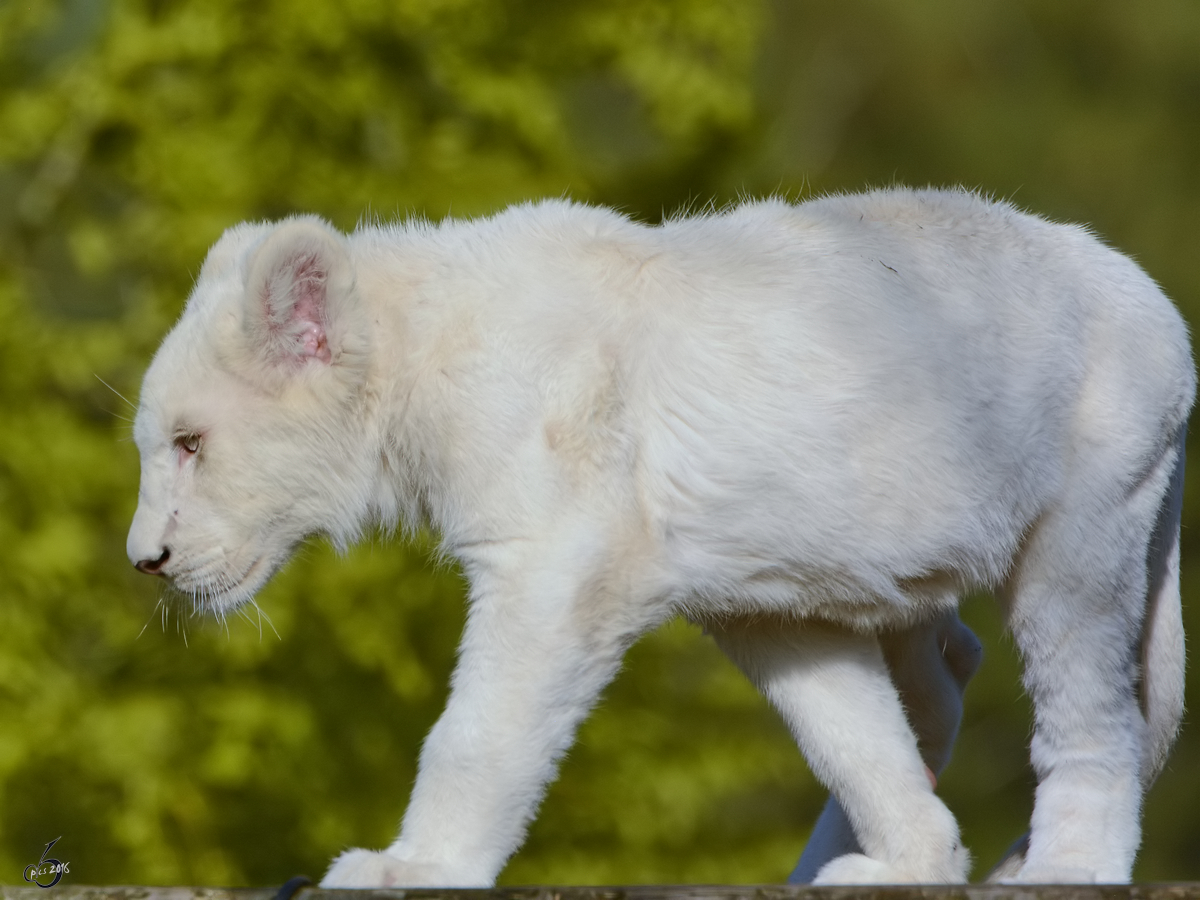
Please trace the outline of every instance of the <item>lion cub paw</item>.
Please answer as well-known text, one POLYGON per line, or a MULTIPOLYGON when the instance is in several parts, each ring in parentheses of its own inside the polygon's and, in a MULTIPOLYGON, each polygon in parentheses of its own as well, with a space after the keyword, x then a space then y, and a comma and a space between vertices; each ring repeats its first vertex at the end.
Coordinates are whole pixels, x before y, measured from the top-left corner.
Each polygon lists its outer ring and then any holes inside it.
POLYGON ((1044 865, 1036 867, 1025 865, 1016 873, 1007 877, 996 878, 997 883, 1004 884, 1074 884, 1123 883, 1129 880, 1128 875, 1120 872, 1101 872, 1094 868, 1058 865, 1044 865))
POLYGON ((887 864, 862 854, 845 854, 826 863, 817 873, 813 881, 813 885, 864 884, 880 884, 897 883, 903 881, 897 870, 887 864))
POLYGON ((945 883, 962 884, 967 882, 967 876, 970 866, 970 856, 964 847, 958 846, 950 860, 937 871, 925 872, 910 871, 858 853, 846 854, 829 861, 818 871, 813 881, 813 885, 847 885, 925 883, 945 883))
POLYGON ((370 888, 395 887, 466 886, 441 867, 401 860, 385 852, 351 849, 338 856, 333 862, 321 883, 321 888, 370 888))

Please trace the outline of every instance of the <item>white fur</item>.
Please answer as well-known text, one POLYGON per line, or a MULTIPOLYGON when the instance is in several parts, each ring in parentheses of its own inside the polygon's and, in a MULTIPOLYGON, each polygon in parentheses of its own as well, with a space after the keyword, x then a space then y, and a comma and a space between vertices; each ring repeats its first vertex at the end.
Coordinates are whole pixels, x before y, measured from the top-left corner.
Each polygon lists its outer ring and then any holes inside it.
MULTIPOLYGON (((949 760, 961 719, 963 693, 981 661, 982 648, 977 638, 958 618, 956 611, 948 611, 939 617, 909 628, 879 633, 878 638, 891 681, 899 692, 907 721, 916 737, 918 747, 932 784, 949 760)), ((789 883, 810 883, 816 880, 845 880, 839 873, 840 866, 861 862, 862 849, 847 814, 835 797, 829 797, 794 870, 789 877, 789 883), (830 870, 825 867, 837 857, 853 856, 830 870)))
POLYGON ((1177 311, 1138 267, 1079 228, 1053 224, 964 192, 890 190, 790 205, 776 199, 647 228, 608 211, 558 201, 515 207, 486 220, 364 228, 346 238, 312 217, 231 229, 211 251, 186 310, 147 372, 135 428, 144 474, 127 550, 218 611, 248 600, 308 534, 346 544, 370 521, 432 522, 470 579, 470 609, 449 704, 427 739, 400 837, 383 854, 352 850, 333 863, 325 885, 490 885, 516 847, 577 727, 637 636, 677 613, 702 622, 780 710, 817 773, 843 805, 865 855, 837 858, 820 871, 824 881, 963 881, 968 867, 953 817, 933 792, 874 633, 923 623, 950 609, 968 586, 994 587, 1007 609, 1037 711, 1031 756, 1040 781, 1022 881, 1128 880, 1139 839, 1139 803, 1178 726, 1183 658, 1175 570, 1156 599, 1148 670, 1140 674, 1138 652, 1147 602, 1147 544, 1178 457, 1177 440, 1195 391, 1188 336, 1177 311))

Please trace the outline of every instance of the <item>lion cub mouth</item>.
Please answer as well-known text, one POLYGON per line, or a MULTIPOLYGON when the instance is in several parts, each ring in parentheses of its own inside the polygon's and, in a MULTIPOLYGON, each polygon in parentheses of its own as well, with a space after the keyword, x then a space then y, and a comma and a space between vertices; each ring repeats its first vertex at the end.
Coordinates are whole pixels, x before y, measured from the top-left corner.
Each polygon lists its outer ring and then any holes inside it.
POLYGON ((256 594, 282 565, 282 561, 274 560, 268 553, 257 556, 239 573, 231 573, 223 552, 218 558, 173 572, 167 571, 162 572, 172 592, 191 601, 194 612, 220 616, 251 602, 256 594))

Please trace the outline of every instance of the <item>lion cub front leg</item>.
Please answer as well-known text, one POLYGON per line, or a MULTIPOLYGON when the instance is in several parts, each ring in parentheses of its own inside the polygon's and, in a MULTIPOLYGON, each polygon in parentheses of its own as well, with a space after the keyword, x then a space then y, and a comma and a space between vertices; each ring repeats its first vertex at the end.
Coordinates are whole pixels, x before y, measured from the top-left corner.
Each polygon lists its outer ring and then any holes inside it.
MULTIPOLYGON (((398 839, 382 853, 355 849, 338 856, 321 883, 323 887, 450 886, 489 887, 523 839, 526 828, 578 726, 617 669, 626 644, 624 637, 596 622, 582 620, 579 611, 583 582, 565 566, 546 565, 558 553, 530 553, 521 560, 508 560, 473 570, 469 613, 447 706, 423 744, 418 773, 398 839)), ((503 557, 503 547, 488 550, 492 557, 503 557)))
POLYGON ((709 630, 725 652, 749 676, 785 719, 817 778, 829 788, 848 817, 863 852, 833 858, 816 873, 815 883, 965 882, 970 858, 960 843, 957 825, 951 813, 934 794, 915 740, 877 639, 828 624, 775 622, 727 623, 709 630))

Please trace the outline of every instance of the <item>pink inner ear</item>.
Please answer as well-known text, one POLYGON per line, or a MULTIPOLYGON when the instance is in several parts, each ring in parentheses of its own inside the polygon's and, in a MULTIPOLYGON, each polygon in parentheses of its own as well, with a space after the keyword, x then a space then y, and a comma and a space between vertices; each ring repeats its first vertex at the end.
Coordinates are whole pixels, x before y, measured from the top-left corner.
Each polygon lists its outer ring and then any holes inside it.
POLYGON ((325 326, 326 272, 314 255, 304 255, 289 260, 266 290, 265 303, 268 327, 278 340, 284 341, 282 349, 299 360, 313 359, 328 365, 332 358, 325 326))
POLYGON ((295 319, 303 326, 297 336, 299 346, 299 355, 304 358, 313 358, 325 364, 331 363, 331 352, 328 345, 326 332, 321 321, 321 311, 317 302, 309 296, 303 295, 297 302, 294 308, 295 319))

